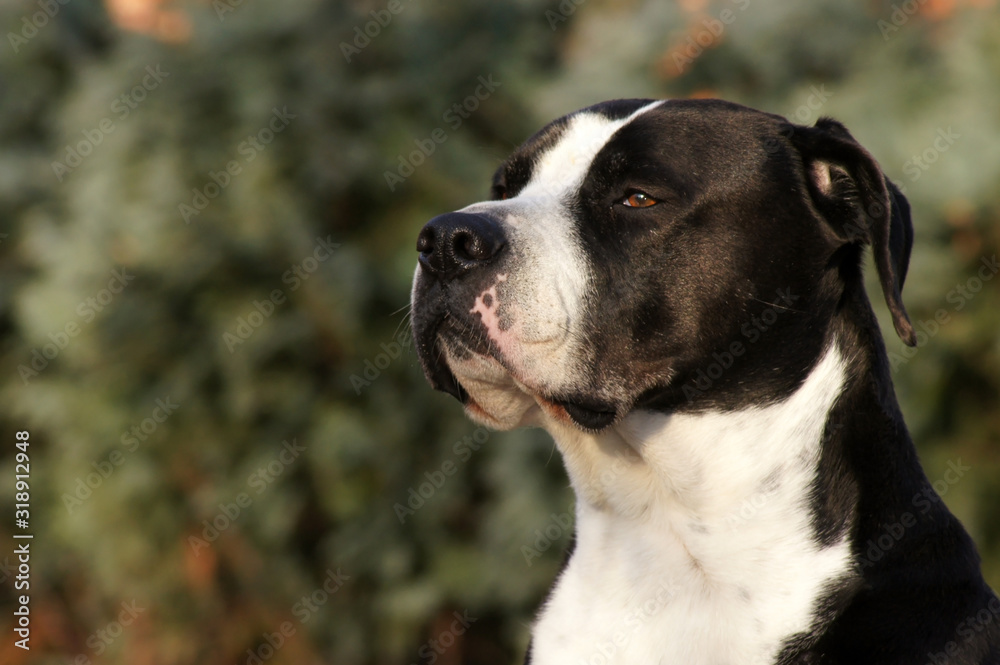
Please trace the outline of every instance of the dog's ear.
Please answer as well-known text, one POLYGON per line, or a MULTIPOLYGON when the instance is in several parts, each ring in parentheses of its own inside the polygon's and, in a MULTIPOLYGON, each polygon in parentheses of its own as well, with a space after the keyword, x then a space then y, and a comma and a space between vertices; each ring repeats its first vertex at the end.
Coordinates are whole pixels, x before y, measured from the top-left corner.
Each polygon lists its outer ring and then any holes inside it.
POLYGON ((856 141, 841 123, 823 117, 812 127, 791 125, 790 138, 802 157, 811 196, 818 209, 845 244, 858 243, 871 245, 880 282, 897 334, 909 346, 916 346, 915 332, 903 305, 901 293, 908 266, 913 238, 913 231, 909 205, 902 193, 886 178, 874 158, 856 141))

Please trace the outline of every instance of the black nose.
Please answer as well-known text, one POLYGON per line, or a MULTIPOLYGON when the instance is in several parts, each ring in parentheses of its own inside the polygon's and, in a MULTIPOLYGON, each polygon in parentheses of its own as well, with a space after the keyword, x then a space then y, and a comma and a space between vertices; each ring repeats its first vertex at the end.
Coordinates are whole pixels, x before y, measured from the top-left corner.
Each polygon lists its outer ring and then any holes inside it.
POLYGON ((435 217, 424 226, 417 239, 417 249, 420 253, 419 261, 426 269, 442 278, 454 278, 472 269, 487 264, 499 254, 506 242, 498 223, 483 215, 457 212, 452 212, 435 217))

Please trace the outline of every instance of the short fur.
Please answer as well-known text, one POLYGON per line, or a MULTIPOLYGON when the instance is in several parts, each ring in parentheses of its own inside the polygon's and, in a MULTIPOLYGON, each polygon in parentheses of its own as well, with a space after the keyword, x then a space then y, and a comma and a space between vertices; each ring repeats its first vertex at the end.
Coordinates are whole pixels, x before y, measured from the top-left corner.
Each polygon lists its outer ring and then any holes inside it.
POLYGON ((460 399, 471 417, 496 428, 541 425, 555 437, 577 496, 577 545, 536 623, 530 659, 537 663, 653 663, 1000 664, 1000 601, 983 581, 974 544, 924 476, 894 396, 885 347, 861 279, 862 250, 871 245, 880 283, 898 335, 911 346, 916 340, 901 297, 913 238, 908 203, 843 125, 826 118, 807 128, 772 115, 717 100, 619 100, 591 107, 552 122, 513 153, 493 178, 492 199, 431 220, 418 235, 419 263, 413 289, 413 323, 417 352, 431 385, 460 399))

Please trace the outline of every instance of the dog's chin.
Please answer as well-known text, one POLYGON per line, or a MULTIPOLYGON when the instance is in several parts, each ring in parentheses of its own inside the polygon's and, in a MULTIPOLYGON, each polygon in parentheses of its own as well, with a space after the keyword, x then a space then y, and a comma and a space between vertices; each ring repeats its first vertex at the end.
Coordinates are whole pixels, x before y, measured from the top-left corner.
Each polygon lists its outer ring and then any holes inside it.
POLYGON ((445 357, 450 372, 460 385, 465 394, 463 402, 467 414, 472 420, 496 430, 508 430, 520 427, 540 424, 537 403, 530 393, 525 390, 499 362, 491 357, 474 354, 458 359, 446 352, 445 357))
POLYGON ((575 400, 559 400, 545 396, 544 391, 533 387, 525 381, 514 377, 509 370, 493 357, 474 354, 459 359, 446 352, 444 356, 449 372, 458 383, 467 415, 474 421, 497 430, 507 430, 528 426, 546 426, 551 421, 587 430, 598 431, 612 424, 618 415, 614 406, 575 400))

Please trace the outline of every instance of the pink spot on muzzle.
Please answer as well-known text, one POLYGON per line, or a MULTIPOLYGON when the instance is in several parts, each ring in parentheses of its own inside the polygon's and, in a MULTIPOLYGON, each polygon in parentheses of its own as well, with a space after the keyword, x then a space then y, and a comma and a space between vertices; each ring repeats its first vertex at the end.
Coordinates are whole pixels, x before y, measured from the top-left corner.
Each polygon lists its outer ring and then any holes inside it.
POLYGON ((499 297, 497 291, 497 287, 500 282, 506 281, 508 275, 502 274, 497 277, 496 283, 476 297, 473 308, 469 310, 471 314, 479 314, 483 325, 489 338, 506 358, 511 359, 510 353, 513 349, 513 340, 509 333, 500 329, 499 310, 499 297))

